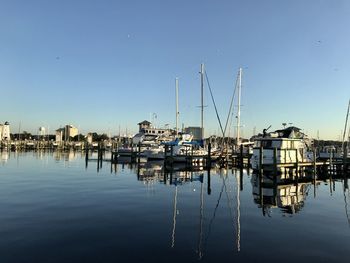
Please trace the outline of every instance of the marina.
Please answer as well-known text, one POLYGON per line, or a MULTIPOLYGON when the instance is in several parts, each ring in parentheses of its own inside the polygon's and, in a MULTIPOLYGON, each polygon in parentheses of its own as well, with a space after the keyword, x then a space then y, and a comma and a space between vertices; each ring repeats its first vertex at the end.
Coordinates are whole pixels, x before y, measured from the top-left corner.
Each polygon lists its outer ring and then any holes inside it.
MULTIPOLYGON (((350 239, 348 203, 350 198, 348 176, 325 174, 310 175, 302 174, 297 178, 281 178, 276 181, 268 175, 261 177, 250 169, 227 169, 215 166, 208 170, 179 168, 168 171, 163 162, 156 161, 137 164, 127 161, 113 164, 110 168, 105 162, 98 171, 90 162, 86 168, 84 152, 32 152, 2 152, 0 165, 2 182, 0 186, 0 206, 2 213, 0 217, 2 239, 0 249, 4 262, 31 261, 69 262, 78 261, 90 262, 103 261, 141 261, 146 258, 155 262, 176 262, 180 261, 191 262, 235 261, 239 262, 256 261, 268 261, 271 257, 271 246, 277 245, 282 238, 289 244, 273 251, 274 260, 291 262, 304 257, 313 262, 322 254, 325 260, 331 262, 347 260, 347 245, 350 239), (300 245, 308 246, 308 251, 300 250, 300 245)), ((98 160, 98 152, 91 152, 90 160, 98 160)), ((107 152, 106 159, 111 158, 107 152)))
POLYGON ((206 1, 40 1, 3 1, 0 11, 1 54, 0 176, 0 263, 79 263, 150 262, 154 263, 221 262, 277 262, 290 263, 348 262, 350 238, 350 100, 349 85, 350 57, 349 48, 350 1, 244 1, 240 0, 206 1))

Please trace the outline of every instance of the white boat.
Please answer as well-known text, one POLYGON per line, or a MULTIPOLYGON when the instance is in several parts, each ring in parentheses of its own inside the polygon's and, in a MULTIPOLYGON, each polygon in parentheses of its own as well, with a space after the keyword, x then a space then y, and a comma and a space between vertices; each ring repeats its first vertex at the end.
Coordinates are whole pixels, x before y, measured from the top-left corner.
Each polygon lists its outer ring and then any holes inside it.
POLYGON ((301 162, 309 162, 313 161, 313 157, 312 152, 308 151, 309 146, 309 142, 306 135, 301 132, 299 128, 293 127, 289 127, 287 128, 266 134, 266 132, 261 136, 255 137, 255 143, 253 149, 253 154, 251 160, 251 165, 254 170, 260 170, 260 151, 262 151, 262 164, 267 165, 274 165, 274 150, 277 149, 277 154, 276 158, 277 164, 287 164, 301 162))
POLYGON ((343 157, 343 151, 342 153, 341 149, 338 149, 334 146, 323 146, 325 147, 321 148, 318 154, 318 158, 322 159, 326 159, 341 158, 343 157))
POLYGON ((193 135, 189 134, 179 134, 179 137, 175 140, 164 145, 167 145, 171 147, 170 152, 167 153, 168 158, 170 156, 172 160, 170 161, 174 163, 187 162, 189 156, 193 156, 194 161, 203 161, 203 156, 207 156, 208 152, 199 146, 199 145, 196 141, 192 141, 193 137, 193 135), (172 148, 172 153, 171 151, 172 148))
POLYGON ((132 139, 133 144, 137 145, 137 144, 141 143, 143 145, 150 145, 155 144, 166 141, 170 141, 174 138, 172 136, 172 132, 170 129, 166 129, 153 127, 151 123, 145 120, 145 121, 138 123, 139 127, 139 131, 132 139))
POLYGON ((142 155, 147 158, 148 161, 155 160, 163 160, 165 157, 164 146, 160 145, 159 146, 157 145, 158 146, 153 146, 146 149, 142 152, 142 155))
POLYGON ((131 147, 121 147, 117 149, 118 158, 119 157, 131 157, 133 150, 131 147))

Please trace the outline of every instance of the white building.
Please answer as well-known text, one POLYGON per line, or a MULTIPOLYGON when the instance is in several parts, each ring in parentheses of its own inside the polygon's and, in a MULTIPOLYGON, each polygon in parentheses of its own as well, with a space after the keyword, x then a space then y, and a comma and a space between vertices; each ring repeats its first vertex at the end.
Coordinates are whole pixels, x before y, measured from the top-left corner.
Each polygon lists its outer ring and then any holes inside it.
POLYGON ((45 136, 46 135, 46 131, 45 127, 39 127, 38 131, 38 135, 41 136, 45 136))
POLYGON ((55 134, 56 136, 56 142, 69 141, 70 139, 70 137, 76 137, 74 136, 78 135, 78 129, 72 125, 67 125, 63 128, 61 128, 57 129, 55 134))
POLYGON ((4 124, 0 124, 0 140, 4 140, 9 141, 11 139, 10 136, 10 127, 9 122, 6 121, 4 124))

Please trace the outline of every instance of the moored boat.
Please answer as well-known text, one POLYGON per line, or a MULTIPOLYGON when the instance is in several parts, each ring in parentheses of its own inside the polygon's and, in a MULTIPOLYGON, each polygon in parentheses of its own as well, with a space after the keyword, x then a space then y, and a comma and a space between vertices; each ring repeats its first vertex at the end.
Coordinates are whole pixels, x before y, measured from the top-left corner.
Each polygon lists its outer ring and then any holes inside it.
POLYGON ((262 168, 261 165, 272 165, 276 163, 279 164, 289 164, 301 162, 309 162, 313 161, 313 157, 311 152, 309 151, 310 145, 309 140, 305 134, 301 132, 301 129, 294 127, 288 127, 288 128, 277 130, 274 132, 268 133, 264 132, 261 136, 256 137, 251 160, 251 165, 254 170, 258 170, 262 168), (275 148, 277 152, 275 157, 275 148))

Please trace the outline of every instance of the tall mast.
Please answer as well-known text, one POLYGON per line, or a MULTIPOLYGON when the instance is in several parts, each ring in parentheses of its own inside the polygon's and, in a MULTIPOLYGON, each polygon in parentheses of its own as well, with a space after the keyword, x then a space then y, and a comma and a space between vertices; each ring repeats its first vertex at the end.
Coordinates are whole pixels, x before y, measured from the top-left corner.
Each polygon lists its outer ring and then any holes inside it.
POLYGON ((346 118, 344 131, 342 141, 342 149, 344 149, 344 145, 345 137, 347 130, 347 124, 349 115, 350 105, 350 98, 349 100, 347 112, 346 118))
POLYGON ((239 68, 239 77, 238 94, 238 104, 237 121, 237 135, 236 142, 238 146, 240 143, 240 117, 241 95, 242 76, 242 68, 239 68))
POLYGON ((175 83, 176 99, 176 136, 178 133, 178 120, 179 116, 178 101, 178 78, 175 79, 175 83))
POLYGON ((200 71, 201 79, 201 138, 203 141, 204 133, 204 101, 204 65, 202 62, 200 71))

